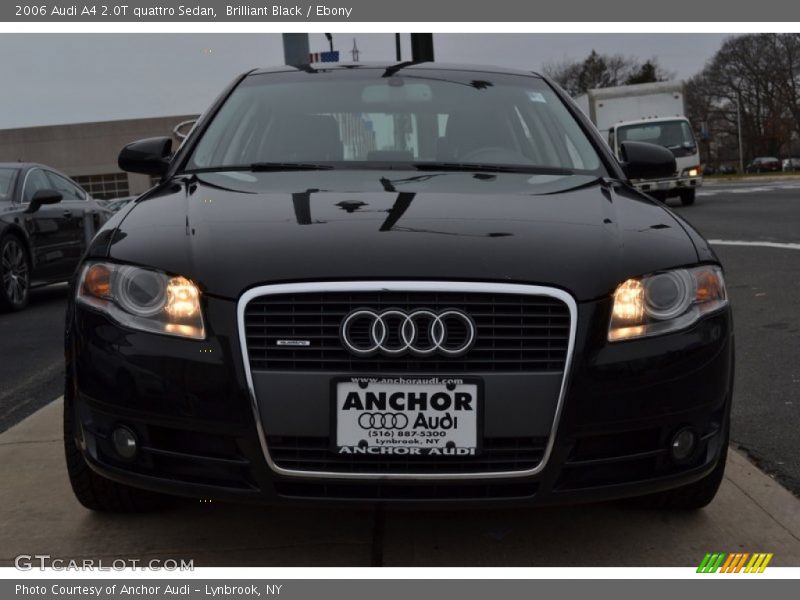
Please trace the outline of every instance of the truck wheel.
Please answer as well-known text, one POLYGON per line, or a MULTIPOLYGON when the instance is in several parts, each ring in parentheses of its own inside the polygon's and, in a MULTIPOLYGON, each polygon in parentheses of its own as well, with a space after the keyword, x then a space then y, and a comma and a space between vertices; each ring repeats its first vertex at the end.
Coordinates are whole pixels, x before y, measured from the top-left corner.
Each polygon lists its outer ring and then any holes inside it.
POLYGON ((30 275, 31 271, 30 260, 23 243, 20 238, 13 234, 9 234, 0 239, 0 311, 18 311, 24 309, 28 302, 30 287, 30 275))
POLYGON ((172 497, 128 486, 108 479, 97 474, 87 465, 78 446, 74 410, 71 400, 71 387, 68 376, 64 399, 64 417, 63 422, 64 444, 68 475, 75 496, 84 507, 95 511, 121 513, 133 513, 151 511, 168 506, 174 502, 172 497))
POLYGON ((693 205, 695 201, 696 191, 695 189, 689 189, 685 190, 681 190, 679 194, 681 202, 683 206, 688 206, 693 205))

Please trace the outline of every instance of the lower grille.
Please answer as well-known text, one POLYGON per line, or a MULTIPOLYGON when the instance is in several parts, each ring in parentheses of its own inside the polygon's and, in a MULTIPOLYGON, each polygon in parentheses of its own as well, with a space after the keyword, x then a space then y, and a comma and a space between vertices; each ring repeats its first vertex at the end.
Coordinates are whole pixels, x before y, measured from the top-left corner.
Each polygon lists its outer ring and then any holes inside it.
POLYGON ((92 411, 90 420, 85 418, 82 424, 84 431, 95 438, 96 458, 101 464, 145 475, 182 483, 223 487, 231 490, 250 491, 258 489, 252 477, 250 461, 242 455, 233 436, 161 427, 134 420, 128 420, 127 424, 136 432, 143 445, 134 461, 121 460, 113 448, 110 439, 110 432, 117 420, 98 411, 92 411))
POLYGON ((277 466, 284 469, 311 472, 321 472, 387 474, 418 473, 472 473, 477 474, 491 472, 520 471, 533 469, 540 463, 543 457, 547 441, 545 437, 505 438, 485 438, 480 452, 477 456, 465 457, 432 458, 417 456, 363 456, 339 455, 331 451, 331 444, 328 437, 303 437, 269 436, 267 442, 271 458, 277 466))
POLYGON ((288 482, 275 483, 275 491, 280 496, 291 498, 315 499, 408 501, 409 500, 432 501, 456 500, 461 501, 494 499, 498 500, 517 499, 528 499, 534 496, 538 488, 537 483, 475 484, 411 484, 395 485, 383 483, 360 484, 288 482))
POLYGON ((655 477, 668 475, 699 466, 705 461, 709 442, 722 431, 718 421, 713 421, 704 427, 698 426, 701 436, 693 459, 679 465, 670 460, 668 441, 679 425, 675 424, 644 430, 623 431, 618 433, 580 437, 575 442, 555 485, 555 491, 577 490, 619 484, 633 483, 655 477))

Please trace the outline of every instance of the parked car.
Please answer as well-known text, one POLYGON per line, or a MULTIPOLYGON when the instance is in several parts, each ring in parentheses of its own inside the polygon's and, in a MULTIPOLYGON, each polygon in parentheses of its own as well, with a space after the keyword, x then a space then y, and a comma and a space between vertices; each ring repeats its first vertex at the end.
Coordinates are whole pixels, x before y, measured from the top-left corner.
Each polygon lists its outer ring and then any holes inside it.
POLYGON ((64 174, 43 165, 28 163, 0 163, 0 267, 2 283, 0 290, 0 310, 21 310, 27 305, 30 290, 35 287, 65 281, 70 278, 96 230, 107 220, 110 213, 98 204, 86 191, 64 174))
POLYGON ((800 171, 800 158, 787 158, 782 161, 782 169, 784 172, 795 171, 800 171))
POLYGON ((729 164, 724 164, 719 166, 719 174, 729 175, 731 174, 735 174, 739 171, 736 166, 729 164))
POLYGON ((747 165, 745 169, 747 173, 754 173, 777 172, 782 171, 782 164, 779 159, 772 157, 757 157, 752 162, 747 165))
POLYGON ((175 154, 169 137, 129 143, 118 156, 122 169, 157 176, 161 182, 103 228, 81 265, 67 310, 64 439, 69 478, 79 502, 93 510, 124 511, 160 507, 171 495, 290 504, 299 502, 506 503, 534 505, 639 496, 650 505, 695 509, 712 501, 725 469, 733 377, 733 332, 721 266, 711 246, 685 221, 631 184, 631 180, 672 175, 677 165, 671 150, 635 140, 621 143, 622 163, 558 85, 526 71, 411 63, 377 65, 280 67, 252 71, 238 78, 204 115, 175 154))

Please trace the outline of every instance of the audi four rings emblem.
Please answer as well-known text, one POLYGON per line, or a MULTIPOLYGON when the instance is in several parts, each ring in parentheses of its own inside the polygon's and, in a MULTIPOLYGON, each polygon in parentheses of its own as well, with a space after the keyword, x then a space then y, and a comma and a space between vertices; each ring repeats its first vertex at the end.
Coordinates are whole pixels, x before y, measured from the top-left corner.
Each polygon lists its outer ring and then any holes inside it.
POLYGON ((341 341, 352 354, 364 357, 380 353, 389 356, 396 356, 408 353, 418 356, 428 356, 436 353, 450 357, 456 357, 465 354, 472 346, 476 337, 476 327, 472 319, 462 311, 455 309, 448 309, 438 312, 427 309, 420 309, 409 312, 393 308, 381 311, 362 308, 350 312, 342 322, 340 330, 341 341))
POLYGON ((404 429, 408 424, 408 417, 402 413, 377 413, 365 412, 360 415, 358 419, 358 423, 361 428, 366 430, 373 429, 404 429))

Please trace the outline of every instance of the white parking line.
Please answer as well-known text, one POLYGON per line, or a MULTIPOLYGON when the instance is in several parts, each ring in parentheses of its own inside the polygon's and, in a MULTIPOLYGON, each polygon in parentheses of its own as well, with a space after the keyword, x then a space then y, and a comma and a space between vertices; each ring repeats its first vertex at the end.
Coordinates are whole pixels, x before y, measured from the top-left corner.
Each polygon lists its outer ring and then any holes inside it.
POLYGON ((800 250, 800 243, 784 243, 764 241, 750 241, 728 240, 715 240, 708 240, 710 244, 714 245, 733 246, 743 246, 764 247, 795 250, 800 250))
POLYGON ((713 185, 701 188, 696 193, 700 196, 712 196, 722 194, 744 194, 763 193, 778 190, 796 190, 800 189, 800 184, 791 182, 789 183, 776 183, 771 185, 763 186, 733 187, 722 186, 718 187, 713 185))

